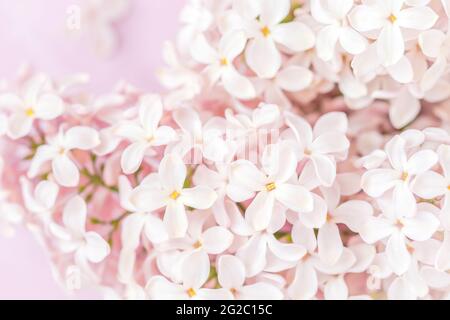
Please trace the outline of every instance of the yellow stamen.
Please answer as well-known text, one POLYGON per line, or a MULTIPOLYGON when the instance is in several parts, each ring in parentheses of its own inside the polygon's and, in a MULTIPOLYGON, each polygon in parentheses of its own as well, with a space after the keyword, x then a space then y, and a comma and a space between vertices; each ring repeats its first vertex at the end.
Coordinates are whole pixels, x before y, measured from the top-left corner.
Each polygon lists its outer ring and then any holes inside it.
POLYGON ((408 177, 409 176, 407 172, 403 172, 401 176, 401 180, 406 181, 408 177))
POLYGON ((193 298, 192 297, 196 296, 196 291, 194 289, 190 288, 187 290, 187 294, 189 295, 189 297, 193 298))
POLYGON ((304 152, 304 154, 308 156, 312 154, 312 153, 309 149, 305 149, 304 152))
POLYGON ((449 186, 448 184, 447 189, 450 190, 450 185, 449 186))
POLYGON ((30 107, 29 109, 28 107, 25 111, 26 116, 31 117, 33 117, 35 114, 34 110, 30 107))
POLYGON ((397 17, 395 15, 391 14, 388 18, 391 23, 395 23, 397 19, 397 17))
POLYGON ((330 222, 332 219, 332 215, 331 217, 330 213, 327 213, 326 220, 326 222, 330 222))
POLYGON ((265 25, 262 29, 261 27, 261 31, 264 37, 268 37, 271 33, 270 29, 266 26, 265 25))
POLYGON ((62 155, 64 155, 66 151, 65 148, 61 147, 59 150, 59 154, 62 155))
POLYGON ((227 58, 221 58, 220 61, 220 65, 223 66, 227 66, 229 63, 227 58))
POLYGON ((276 184, 273 182, 269 183, 265 185, 267 191, 274 191, 272 190, 276 189, 276 184))
POLYGON ((169 196, 171 199, 176 200, 180 195, 180 193, 176 191, 173 191, 169 196))
POLYGON ((201 247, 202 247, 202 243, 199 241, 198 241, 194 243, 193 246, 196 250, 197 249, 201 247))

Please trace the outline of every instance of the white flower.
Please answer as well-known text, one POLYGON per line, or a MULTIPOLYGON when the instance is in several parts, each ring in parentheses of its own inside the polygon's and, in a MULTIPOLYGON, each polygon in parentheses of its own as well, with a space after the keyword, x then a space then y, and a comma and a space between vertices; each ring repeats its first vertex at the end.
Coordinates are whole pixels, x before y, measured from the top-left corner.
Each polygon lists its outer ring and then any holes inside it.
POLYGON ((39 75, 32 78, 26 83, 22 95, 18 96, 14 94, 4 94, 0 96, 0 106, 10 110, 13 113, 8 117, 7 134, 13 139, 17 139, 25 136, 30 132, 35 119, 44 120, 53 120, 62 114, 64 110, 64 103, 62 99, 51 91, 51 84, 48 78, 43 75, 39 75))
POLYGON ((241 31, 232 31, 223 36, 220 41, 218 50, 214 49, 208 42, 203 34, 197 36, 191 46, 191 54, 195 60, 203 64, 209 65, 204 71, 208 76, 211 83, 215 84, 220 78, 226 91, 236 98, 243 99, 251 99, 255 97, 255 90, 250 80, 245 77, 238 72, 233 65, 234 59, 243 52, 247 41, 245 34, 241 31))
POLYGON ((99 136, 97 131, 88 127, 76 126, 69 129, 65 132, 60 128, 58 134, 52 137, 48 138, 47 144, 39 146, 32 160, 28 173, 28 178, 33 178, 37 176, 42 168, 47 162, 51 161, 52 172, 57 183, 65 187, 73 187, 79 184, 79 171, 76 165, 71 158, 71 149, 89 150, 95 148, 100 142, 99 136))
POLYGON ((424 199, 432 199, 439 196, 444 196, 442 203, 443 202, 441 219, 443 226, 450 231, 450 146, 446 145, 441 145, 438 150, 439 162, 443 170, 443 176, 433 171, 427 171, 418 175, 412 185, 413 192, 424 199))
POLYGON ((364 51, 367 46, 367 39, 361 35, 348 25, 347 15, 353 6, 354 2, 353 0, 336 0, 332 1, 319 0, 315 1, 311 1, 311 13, 315 20, 326 25, 320 29, 317 35, 316 44, 317 53, 320 58, 326 61, 331 60, 335 52, 336 43, 339 42, 340 46, 347 52, 354 55, 358 54, 364 51))
POLYGON ((210 262, 207 254, 202 251, 196 251, 184 258, 181 269, 181 284, 174 283, 162 276, 157 275, 150 278, 146 286, 146 291, 150 299, 171 300, 185 300, 189 299, 202 300, 213 300, 232 299, 231 293, 225 289, 213 289, 201 288, 207 280, 210 273, 210 262))
POLYGON ((228 144, 224 139, 226 126, 224 118, 214 117, 209 120, 203 125, 197 112, 189 108, 180 108, 174 112, 173 117, 175 121, 182 130, 181 140, 167 148, 166 153, 171 152, 176 153, 183 157, 191 150, 193 153, 193 159, 190 160, 195 164, 201 163, 201 156, 209 160, 216 162, 223 162, 230 152, 228 144))
POLYGON ((251 284, 245 285, 246 276, 245 267, 240 259, 231 255, 221 255, 217 261, 217 265, 218 281, 222 288, 228 289, 235 299, 244 300, 277 300, 282 299, 283 295, 281 291, 278 288, 271 284, 263 282, 256 282, 251 284))
POLYGON ((87 209, 85 201, 79 196, 74 196, 66 204, 63 211, 62 217, 63 227, 53 222, 50 226, 51 231, 60 241, 60 249, 65 253, 75 253, 75 261, 83 266, 87 260, 93 263, 98 263, 105 259, 110 254, 110 248, 108 243, 97 233, 93 231, 86 231, 85 227, 87 214, 87 209))
POLYGON ((397 135, 388 142, 385 147, 385 151, 388 157, 392 169, 388 168, 382 168, 370 170, 364 173, 362 177, 361 184, 363 189, 369 196, 377 198, 381 196, 386 192, 392 189, 392 201, 398 213, 407 216, 411 216, 415 213, 416 207, 416 200, 411 190, 410 185, 413 177, 428 170, 437 162, 438 158, 436 154, 430 150, 422 150, 415 153, 407 159, 406 148, 407 142, 402 136, 397 135))
POLYGON ((295 146, 299 159, 307 158, 311 160, 313 164, 318 178, 324 186, 331 186, 334 181, 336 174, 336 168, 335 157, 339 156, 346 153, 349 147, 349 142, 345 135, 348 126, 345 114, 338 112, 331 112, 318 119, 313 130, 307 121, 301 118, 292 114, 286 114, 286 122, 291 130, 288 136, 289 140, 295 141, 295 146))
POLYGON ((198 209, 207 209, 211 207, 217 198, 216 192, 207 186, 198 186, 191 188, 184 188, 184 184, 186 177, 186 166, 178 155, 174 154, 168 154, 161 160, 158 173, 151 174, 132 192, 130 200, 134 207, 143 212, 150 212, 165 207, 164 221, 168 234, 172 238, 184 237, 187 231, 188 223, 185 208, 186 206, 198 209))
POLYGON ((246 62, 251 69, 261 78, 273 78, 279 69, 282 61, 280 52, 276 45, 283 47, 296 52, 308 50, 314 46, 315 39, 314 34, 309 27, 298 21, 294 21, 286 23, 280 23, 289 13, 291 5, 290 0, 262 0, 251 3, 247 1, 241 5, 234 5, 233 8, 241 17, 243 21, 241 26, 245 31, 250 40, 245 51, 246 62))
POLYGON ((427 212, 427 207, 419 205, 417 213, 413 216, 408 217, 397 211, 391 203, 382 205, 382 201, 378 203, 382 206, 383 213, 376 217, 369 217, 365 223, 360 227, 360 235, 365 242, 371 244, 383 239, 387 239, 386 250, 385 248, 388 263, 391 269, 398 275, 402 275, 409 269, 411 261, 411 255, 408 248, 408 239, 419 241, 424 241, 430 239, 439 226, 439 220, 435 217, 433 213, 427 212))
POLYGON ((176 133, 171 127, 165 126, 158 126, 163 114, 163 106, 159 96, 153 95, 149 95, 142 98, 139 108, 139 114, 138 123, 130 122, 121 123, 115 132, 117 135, 127 139, 132 142, 124 151, 121 158, 121 167, 125 174, 131 174, 137 171, 141 164, 146 153, 151 147, 165 145, 176 139, 176 133))
POLYGON ((381 0, 377 1, 363 1, 363 4, 355 7, 349 14, 349 19, 352 26, 357 30, 361 32, 365 32, 379 30, 377 41, 377 52, 384 66, 389 66, 398 62, 404 54, 405 46, 404 36, 402 34, 402 29, 426 30, 432 27, 436 22, 438 17, 433 10, 426 6, 420 6, 403 8, 405 0, 381 0))
POLYGON ((290 101, 285 94, 284 91, 289 92, 298 92, 307 88, 312 83, 314 76, 312 72, 306 67, 298 65, 288 65, 279 71, 273 79, 255 79, 257 90, 263 92, 265 102, 274 104, 286 109, 291 107, 292 105, 290 101))
POLYGON ((424 74, 420 84, 422 90, 425 91, 432 89, 443 75, 447 68, 450 55, 450 33, 444 34, 441 30, 433 29, 421 33, 418 39, 420 47, 425 55, 429 58, 434 59, 433 63, 424 74))
POLYGON ((251 162, 247 160, 238 160, 231 164, 230 171, 230 185, 228 189, 228 196, 235 201, 243 201, 254 197, 251 203, 246 210, 245 217, 249 224, 256 232, 265 229, 269 225, 275 205, 278 202, 290 209, 297 212, 307 212, 313 210, 313 200, 311 194, 302 186, 294 183, 290 183, 289 179, 296 175, 296 171, 297 161, 294 153, 287 145, 269 145, 266 148, 261 159, 262 172, 251 162))
POLYGON ((22 194, 26 208, 31 212, 37 215, 45 221, 48 222, 50 218, 54 208, 56 201, 58 195, 59 189, 58 185, 52 181, 48 180, 44 180, 39 182, 33 191, 31 184, 25 177, 21 177, 20 181, 22 188, 22 194))

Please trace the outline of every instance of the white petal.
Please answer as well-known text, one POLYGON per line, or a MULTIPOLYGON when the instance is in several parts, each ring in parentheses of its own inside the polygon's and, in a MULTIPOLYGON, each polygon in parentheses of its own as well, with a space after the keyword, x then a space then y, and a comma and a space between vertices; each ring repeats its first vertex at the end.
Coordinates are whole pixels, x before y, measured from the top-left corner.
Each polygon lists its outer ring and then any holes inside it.
POLYGON ((320 30, 317 36, 317 41, 316 45, 317 53, 320 58, 325 61, 330 61, 334 57, 336 44, 339 38, 341 29, 337 26, 333 25, 330 25, 325 27, 320 30))
POLYGON ((413 183, 412 187, 412 191, 417 195, 425 199, 431 199, 444 194, 446 191, 446 182, 444 177, 437 173, 433 171, 427 171, 417 176, 413 183))
POLYGON ((39 146, 34 157, 33 158, 29 168, 28 174, 27 174, 29 178, 33 178, 38 174, 41 167, 43 165, 47 162, 52 159, 57 155, 57 151, 54 147, 47 145, 43 145, 39 146))
POLYGON ((237 298, 241 300, 282 300, 283 296, 282 292, 276 287, 270 284, 262 282, 258 282, 253 284, 242 287, 239 292, 237 298))
POLYGON ((393 24, 386 24, 383 28, 378 37, 377 42, 377 51, 383 65, 388 66, 392 65, 396 63, 400 60, 404 53, 404 40, 401 31, 399 27, 393 24))
POLYGON ((156 217, 151 214, 147 214, 146 217, 144 230, 146 236, 149 241, 155 244, 161 243, 169 239, 169 237, 163 222, 160 218, 156 217))
POLYGON ((308 87, 312 83, 313 77, 312 72, 308 69, 301 66, 289 66, 279 71, 277 75, 275 80, 278 85, 284 90, 292 92, 300 91, 308 87))
POLYGON ((225 228, 217 226, 207 229, 202 235, 202 240, 203 240, 202 244, 205 251, 209 254, 219 254, 223 252, 230 247, 233 241, 233 234, 225 228))
POLYGON ((340 32, 339 41, 344 50, 353 55, 356 55, 361 53, 367 48, 368 44, 367 39, 353 29, 349 27, 343 27, 340 32))
POLYGON ((277 257, 283 260, 288 261, 299 261, 306 253, 306 249, 302 246, 297 244, 285 243, 279 241, 274 237, 272 236, 268 238, 268 245, 271 252, 277 257))
POLYGON ((197 289, 203 286, 207 279, 209 275, 210 271, 210 263, 208 255, 204 251, 200 250, 201 251, 196 251, 188 255, 183 262, 182 269, 183 287, 188 288, 197 289))
POLYGON ((186 167, 184 163, 180 157, 176 154, 172 153, 167 155, 161 160, 159 168, 159 174, 161 182, 166 190, 170 192, 173 191, 180 191, 184 184, 186 176, 186 167))
POLYGON ((260 0, 260 17, 261 21, 269 26, 271 26, 280 22, 288 15, 290 8, 290 0, 260 0))
POLYGON ((210 64, 214 62, 219 59, 220 59, 215 49, 209 44, 207 40, 203 34, 198 34, 190 45, 190 52, 192 57, 197 61, 204 64, 210 64))
POLYGON ((147 187, 143 186, 135 189, 130 195, 130 203, 136 208, 140 211, 145 211, 149 212, 163 207, 167 204, 168 200, 167 198, 167 194, 163 193, 160 188, 152 187, 147 187))
POLYGON ((148 295, 151 299, 170 300, 185 300, 189 298, 188 294, 183 288, 183 287, 177 284, 171 282, 162 276, 153 276, 148 282, 146 286, 146 291, 148 295))
POLYGON ((299 263, 296 268, 295 277, 292 283, 288 289, 289 296, 294 299, 300 300, 304 300, 313 298, 316 294, 318 289, 318 281, 316 272, 313 267, 312 263, 307 262, 305 263, 299 263))
POLYGON ((138 170, 143 160, 146 151, 148 147, 148 144, 144 142, 136 142, 129 145, 123 152, 121 158, 121 168, 125 174, 132 174, 138 170))
POLYGON ((319 229, 318 236, 318 250, 320 259, 324 261, 327 264, 332 265, 337 262, 341 255, 342 254, 343 246, 339 231, 337 225, 334 223, 327 222, 319 229))
POLYGON ((62 186, 67 187, 74 187, 78 185, 79 179, 79 172, 77 167, 71 159, 65 155, 59 155, 53 159, 52 164, 52 171, 56 181, 62 186))
POLYGON ((393 126, 397 129, 399 129, 405 126, 415 119, 419 113, 421 108, 421 105, 418 99, 417 99, 410 94, 408 90, 403 90, 392 100, 390 109, 389 110, 389 117, 393 126))
POLYGON ((44 181, 39 182, 34 192, 34 196, 36 201, 41 204, 47 209, 51 209, 55 204, 59 189, 58 185, 53 182, 48 180, 44 180, 44 181))
POLYGON ((412 155, 409 159, 407 165, 407 169, 408 173, 413 174, 419 174, 428 170, 435 165, 438 161, 438 156, 434 151, 430 150, 421 150, 412 155))
POLYGON ((351 24, 357 31, 363 32, 382 28, 385 22, 382 16, 380 16, 379 12, 370 6, 362 5, 355 7, 350 13, 348 17, 351 24))
POLYGON ((348 297, 348 289, 343 277, 337 277, 328 281, 327 282, 324 288, 324 298, 327 300, 346 300, 348 297))
POLYGON ((373 197, 380 197, 383 193, 392 188, 393 188, 398 180, 399 176, 398 172, 394 170, 388 169, 374 169, 364 173, 361 180, 361 185, 363 190, 369 195, 373 197))
POLYGON ((325 133, 330 131, 335 132, 337 131, 344 134, 347 132, 348 126, 348 122, 346 114, 342 112, 328 112, 320 117, 314 125, 313 133, 314 131, 314 136, 318 137, 325 133))
POLYGON ((445 71, 447 66, 447 61, 445 57, 439 56, 428 70, 424 73, 420 82, 420 86, 423 91, 427 91, 432 89, 438 82, 441 78, 445 71))
POLYGON ((7 130, 8 136, 12 138, 13 139, 17 139, 26 136, 31 130, 33 123, 33 118, 26 115, 20 112, 18 113, 12 114, 8 120, 8 125, 7 130))
POLYGON ((408 184, 402 182, 396 185, 393 192, 393 199, 392 199, 394 207, 394 211, 400 213, 404 216, 411 216, 415 214, 417 205, 416 200, 408 185, 408 184))
POLYGON ((416 294, 412 291, 410 286, 406 280, 401 277, 397 277, 391 284, 387 292, 388 299, 393 300, 414 300, 417 298, 416 294))
POLYGON ((274 193, 265 191, 260 191, 256 196, 251 203, 247 208, 245 214, 245 218, 251 227, 256 231, 260 231, 266 229, 269 225, 272 215, 274 206, 274 202, 275 198, 274 193))
POLYGON ((110 251, 110 246, 101 236, 94 232, 87 232, 84 237, 86 244, 84 248, 86 256, 88 260, 94 263, 98 263, 105 259, 105 257, 109 255, 110 251))
POLYGON ((430 8, 426 6, 421 7, 406 8, 400 11, 397 16, 397 23, 404 28, 414 29, 419 30, 426 30, 431 28, 436 22, 438 18, 437 14, 430 8))
POLYGON ((304 24, 297 21, 293 21, 293 22, 281 24, 273 28, 272 33, 273 39, 278 43, 283 45, 293 51, 304 51, 309 49, 313 47, 315 42, 314 34, 309 27, 304 24))
POLYGON ((64 147, 68 149, 73 149, 75 148, 83 150, 89 150, 94 148, 100 144, 100 138, 98 132, 94 129, 87 127, 75 126, 66 131, 65 136, 64 143, 64 147))
POLYGON ((441 51, 441 47, 445 40, 446 36, 442 31, 435 29, 431 29, 433 30, 428 30, 423 32, 419 34, 418 41, 422 51, 425 55, 432 58, 436 58, 440 55, 441 51))
POLYGON ((192 207, 198 209, 207 209, 211 207, 217 198, 217 193, 212 189, 206 186, 198 186, 182 190, 180 196, 179 201, 183 203, 187 206, 192 207))
POLYGON ((406 146, 406 140, 402 136, 396 135, 391 140, 386 143, 385 148, 386 153, 393 168, 399 171, 404 171, 407 163, 405 148, 406 146))
POLYGON ((55 95, 51 94, 45 94, 40 96, 34 109, 37 118, 45 120, 50 120, 54 119, 62 114, 64 110, 64 103, 61 98, 55 95))
POLYGON ((312 145, 313 151, 322 154, 338 153, 344 151, 349 148, 349 142, 345 135, 338 132, 329 131, 322 134, 315 139, 312 145))
POLYGON ((399 232, 394 232, 388 240, 386 247, 386 253, 389 265, 392 269, 397 275, 401 275, 405 273, 408 269, 410 265, 411 261, 411 257, 407 249, 404 236, 399 232))
POLYGON ((64 225, 74 233, 79 234, 83 234, 85 230, 86 217, 87 213, 87 209, 85 201, 79 196, 75 196, 69 200, 65 206, 63 212, 63 221, 64 225))
POLYGON ((221 286, 227 289, 240 288, 244 284, 245 280, 245 267, 243 263, 237 257, 230 255, 223 255, 218 258, 217 262, 217 266, 218 280, 221 286))
POLYGON ((333 212, 333 216, 334 220, 338 223, 343 223, 349 227, 353 232, 358 232, 367 219, 373 214, 373 208, 368 202, 359 200, 350 200, 343 203, 336 208, 333 212))
POLYGON ((436 258, 435 264, 436 268, 437 269, 441 271, 448 271, 450 268, 450 232, 447 230, 444 234, 444 239, 441 246, 438 251, 436 258))
POLYGON ((183 204, 178 202, 172 201, 167 205, 164 216, 163 220, 170 238, 177 238, 184 237, 186 233, 188 226, 188 222, 185 209, 183 204))
POLYGON ((314 154, 311 158, 317 176, 321 183, 325 186, 331 186, 335 180, 336 174, 336 165, 334 161, 329 157, 324 155, 314 154))
POLYGON ((406 56, 403 56, 399 61, 394 64, 387 67, 387 70, 389 74, 392 78, 398 82, 403 84, 408 83, 412 81, 414 77, 414 73, 413 68, 410 61, 409 60, 406 56))
POLYGON ((123 220, 121 230, 121 241, 123 249, 129 249, 133 250, 137 248, 139 244, 140 240, 141 233, 145 223, 145 214, 137 213, 133 213, 128 216, 123 220))
POLYGON ((245 266, 246 272, 247 277, 251 277, 259 273, 265 268, 266 264, 266 256, 267 244, 265 238, 261 234, 257 234, 249 239, 238 251, 236 255, 241 259, 245 266))
POLYGON ((239 99, 246 100, 254 98, 256 94, 255 90, 250 80, 236 71, 233 67, 229 67, 224 73, 223 71, 222 78, 223 84, 228 93, 235 97, 239 99))
POLYGON ((245 33, 242 31, 235 31, 226 34, 221 38, 220 43, 220 51, 222 55, 227 58, 230 62, 240 54, 242 53, 245 47, 247 40, 245 33))
POLYGON ((280 184, 275 190, 276 196, 275 194, 276 199, 288 208, 294 211, 299 212, 309 212, 313 210, 313 199, 310 192, 303 187, 303 186, 291 184, 280 184))
POLYGON ((273 78, 279 69, 281 65, 281 56, 274 43, 270 38, 266 38, 262 36, 259 36, 249 42, 246 49, 245 54, 246 59, 247 63, 252 70, 261 78, 273 78))
POLYGON ((420 241, 424 241, 430 239, 437 229, 439 225, 439 221, 432 213, 426 212, 417 212, 415 216, 411 218, 404 219, 404 225, 402 231, 407 237, 413 240, 420 241))
POLYGON ((371 244, 376 242, 389 236, 395 231, 395 227, 392 222, 384 218, 380 217, 370 217, 361 227, 359 232, 361 237, 366 243, 371 244))
POLYGON ((259 171, 255 165, 249 161, 245 160, 239 160, 231 163, 230 174, 230 179, 233 183, 241 186, 249 190, 254 191, 260 190, 264 187, 266 180, 265 175, 259 171))
POLYGON ((158 95, 146 95, 141 98, 139 110, 139 119, 142 126, 144 128, 149 132, 154 133, 154 132, 158 126, 160 119, 161 121, 163 111, 163 107, 161 99, 158 95))

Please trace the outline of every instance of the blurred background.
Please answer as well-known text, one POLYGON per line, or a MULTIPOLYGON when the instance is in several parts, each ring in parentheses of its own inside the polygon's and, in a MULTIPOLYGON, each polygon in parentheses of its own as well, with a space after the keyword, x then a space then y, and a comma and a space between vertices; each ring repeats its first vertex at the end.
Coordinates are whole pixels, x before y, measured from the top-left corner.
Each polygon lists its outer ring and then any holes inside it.
MULTIPOLYGON (((71 73, 86 72, 91 75, 89 89, 96 93, 105 93, 111 90, 118 81, 125 80, 140 88, 155 92, 161 89, 154 75, 155 70, 163 65, 161 50, 164 40, 173 40, 179 26, 178 15, 186 0, 127 0, 131 3, 128 12, 117 21, 113 22, 113 29, 118 38, 118 47, 109 55, 99 55, 95 48, 96 29, 84 23, 81 15, 81 29, 75 33, 67 29, 67 20, 72 9, 84 5, 93 0, 0 0, 0 78, 12 79, 23 62, 30 64, 35 70, 45 72, 54 77, 61 77, 71 73)), ((18 229, 15 236, 7 239, 0 237, 0 299, 62 299, 79 298, 86 299, 99 297, 98 293, 82 291, 70 296, 54 281, 45 251, 27 229, 18 229)))

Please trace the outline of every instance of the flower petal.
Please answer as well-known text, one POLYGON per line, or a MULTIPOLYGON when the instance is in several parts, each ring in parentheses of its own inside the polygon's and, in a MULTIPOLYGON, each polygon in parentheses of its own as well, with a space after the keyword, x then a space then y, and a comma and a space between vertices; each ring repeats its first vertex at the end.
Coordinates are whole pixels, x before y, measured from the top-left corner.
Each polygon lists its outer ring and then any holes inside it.
POLYGON ((76 126, 67 130, 64 137, 64 147, 68 149, 74 149, 89 150, 94 148, 100 144, 100 138, 98 132, 94 129, 87 127, 80 126, 76 126))
POLYGON ((411 257, 407 249, 404 236, 399 232, 394 232, 390 237, 387 242, 386 248, 386 252, 387 260, 391 268, 397 275, 401 275, 405 273, 408 269, 410 265, 411 261, 411 257))
POLYGON ((235 256, 229 255, 221 255, 217 261, 217 265, 218 281, 223 288, 229 289, 233 289, 240 288, 244 284, 245 280, 245 267, 241 260, 235 256))
POLYGON ((274 40, 278 43, 283 45, 291 50, 296 52, 303 51, 307 50, 313 47, 315 43, 315 38, 314 34, 310 28, 304 24, 297 21, 293 21, 289 23, 284 23, 277 26, 273 28, 272 32, 272 36, 274 40))
POLYGON ((217 198, 217 194, 214 190, 209 187, 205 186, 195 186, 197 187, 183 189, 180 196, 179 201, 183 203, 187 206, 198 209, 208 209, 213 205, 217 198))
POLYGON ((68 156, 64 155, 59 155, 54 158, 52 162, 52 171, 55 179, 61 186, 68 187, 74 187, 78 185, 79 179, 79 172, 78 168, 74 163, 68 156))
POLYGON ((202 244, 205 251, 209 254, 219 254, 223 252, 230 247, 233 241, 233 234, 224 227, 215 226, 206 230, 202 235, 202 244))
POLYGON ((275 76, 281 65, 281 56, 272 39, 264 37, 262 35, 250 40, 245 51, 245 55, 246 61, 249 67, 261 78, 272 78, 275 76))
POLYGON ((148 144, 143 142, 134 142, 127 147, 123 152, 121 158, 121 168, 125 174, 132 174, 138 170, 144 158, 146 151, 148 147, 148 144))
POLYGON ((105 259, 109 255, 110 251, 110 246, 101 236, 96 233, 91 231, 86 233, 84 237, 86 243, 84 249, 86 256, 89 261, 94 263, 98 263, 105 259))
POLYGON ((324 261, 327 264, 332 265, 337 262, 341 255, 343 250, 343 245, 337 225, 334 223, 327 222, 319 229, 318 234, 318 251, 320 259, 324 261))

